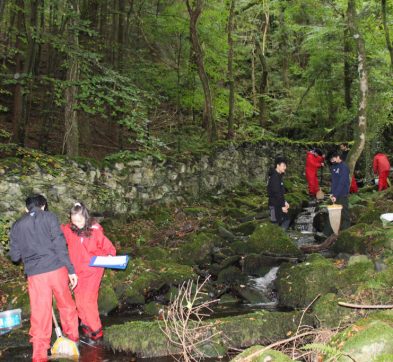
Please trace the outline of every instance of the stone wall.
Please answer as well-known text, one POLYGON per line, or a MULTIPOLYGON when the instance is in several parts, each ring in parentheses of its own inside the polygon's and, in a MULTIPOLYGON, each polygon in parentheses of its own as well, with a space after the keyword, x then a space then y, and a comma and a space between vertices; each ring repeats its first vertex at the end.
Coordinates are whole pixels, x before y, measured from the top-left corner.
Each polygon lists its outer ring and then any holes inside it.
POLYGON ((221 193, 236 186, 243 180, 265 182, 267 173, 275 156, 281 154, 289 158, 288 173, 301 173, 304 166, 304 148, 293 146, 285 146, 271 142, 255 143, 218 149, 210 155, 183 161, 159 161, 150 157, 125 163, 117 163, 112 166, 101 169, 88 162, 81 164, 69 160, 54 174, 34 165, 34 170, 28 175, 11 174, 0 168, 0 215, 13 221, 23 213, 25 197, 32 193, 42 193, 47 197, 52 210, 59 214, 61 219, 65 219, 67 211, 76 200, 82 200, 93 211, 112 214, 134 214, 158 203, 170 203, 187 199, 197 199, 206 194, 221 193))

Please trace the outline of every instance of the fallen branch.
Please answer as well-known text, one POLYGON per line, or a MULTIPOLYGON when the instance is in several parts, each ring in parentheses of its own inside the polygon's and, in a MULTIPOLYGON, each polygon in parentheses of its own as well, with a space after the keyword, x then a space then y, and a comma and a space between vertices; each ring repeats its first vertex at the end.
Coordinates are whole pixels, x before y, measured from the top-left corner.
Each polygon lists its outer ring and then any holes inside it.
MULTIPOLYGON (((299 322, 297 330, 295 334, 295 336, 298 335, 300 328, 301 327, 304 316, 307 311, 321 295, 322 294, 318 294, 307 306, 303 311, 302 315, 299 322)), ((294 340, 292 351, 292 359, 294 359, 295 349, 295 342, 294 340)))
POLYGON ((360 309, 393 309, 393 305, 365 305, 355 304, 343 302, 338 302, 339 305, 344 307, 360 309))
POLYGON ((307 253, 311 253, 328 249, 329 248, 337 241, 338 235, 336 234, 331 234, 328 238, 327 237, 323 243, 317 245, 311 244, 307 244, 300 246, 300 248, 303 252, 307 253))

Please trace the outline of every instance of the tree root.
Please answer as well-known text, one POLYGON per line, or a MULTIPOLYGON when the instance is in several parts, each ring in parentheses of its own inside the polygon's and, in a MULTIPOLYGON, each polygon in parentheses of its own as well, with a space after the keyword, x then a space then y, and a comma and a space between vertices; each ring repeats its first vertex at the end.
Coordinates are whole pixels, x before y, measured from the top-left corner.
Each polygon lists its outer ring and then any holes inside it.
POLYGON ((336 234, 332 234, 328 238, 327 237, 323 243, 316 245, 311 244, 307 244, 300 246, 301 251, 305 253, 311 253, 320 251, 328 249, 337 241, 338 235, 336 234))

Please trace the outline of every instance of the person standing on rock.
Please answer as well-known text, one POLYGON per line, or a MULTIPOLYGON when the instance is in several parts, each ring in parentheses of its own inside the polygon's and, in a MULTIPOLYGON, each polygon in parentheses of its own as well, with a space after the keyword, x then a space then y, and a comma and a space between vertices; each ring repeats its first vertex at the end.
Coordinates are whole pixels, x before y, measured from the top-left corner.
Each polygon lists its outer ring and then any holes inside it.
POLYGON ((74 291, 75 300, 79 318, 81 321, 81 328, 83 336, 93 343, 103 338, 102 324, 99 316, 98 305, 98 296, 100 284, 105 268, 89 266, 90 261, 93 256, 116 256, 116 250, 112 243, 104 234, 103 228, 89 215, 89 211, 82 202, 76 202, 70 210, 70 222, 62 227, 67 243, 72 263, 75 267, 79 282, 74 291))
POLYGON ((318 148, 315 148, 307 152, 306 161, 305 171, 306 179, 308 184, 309 194, 311 197, 315 198, 317 193, 320 189, 318 179, 318 170, 324 166, 324 156, 322 151, 318 148))
POLYGON ((269 198, 269 206, 271 222, 277 224, 286 230, 289 227, 290 221, 287 214, 290 206, 286 200, 285 202, 285 190, 283 182, 283 175, 286 171, 287 165, 286 159, 280 156, 275 159, 274 168, 269 173, 268 185, 267 189, 269 198))
POLYGON ((378 180, 378 191, 382 191, 388 187, 388 178, 390 171, 390 164, 388 159, 386 155, 380 152, 377 152, 374 157, 373 162, 373 168, 374 174, 378 175, 379 179, 378 180))
MULTIPOLYGON (((342 161, 346 162, 347 157, 350 150, 348 143, 344 142, 342 143, 341 143, 339 147, 340 147, 341 157, 342 161)), ((357 193, 358 191, 358 186, 356 180, 355 175, 353 175, 351 180, 350 189, 350 193, 357 193)))
POLYGON ((331 194, 330 198, 333 203, 339 204, 343 206, 341 213, 341 224, 340 230, 344 230, 350 226, 349 203, 348 198, 350 186, 350 172, 348 166, 343 161, 339 152, 333 151, 329 157, 330 163, 332 164, 331 171, 332 178, 331 183, 331 194))
POLYGON ((47 210, 47 201, 43 195, 32 195, 26 199, 26 214, 16 221, 12 227, 10 235, 10 256, 12 261, 17 262, 22 259, 28 282, 28 292, 31 306, 30 327, 31 342, 33 346, 32 362, 43 362, 48 360, 48 352, 52 331, 52 299, 54 295, 60 315, 63 332, 67 337, 75 342, 79 340, 77 310, 69 288, 69 282, 72 289, 76 287, 78 280, 68 254, 65 239, 56 216, 47 210))

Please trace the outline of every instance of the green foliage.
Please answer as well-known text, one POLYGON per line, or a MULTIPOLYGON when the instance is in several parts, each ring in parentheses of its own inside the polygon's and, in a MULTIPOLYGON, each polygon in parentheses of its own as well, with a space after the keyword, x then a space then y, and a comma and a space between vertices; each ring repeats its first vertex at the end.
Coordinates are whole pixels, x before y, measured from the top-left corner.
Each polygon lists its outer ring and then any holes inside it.
POLYGON ((9 250, 9 234, 11 226, 11 219, 5 216, 0 216, 0 247, 7 251, 9 250))
POLYGON ((335 361, 342 356, 347 355, 341 351, 337 348, 336 347, 323 344, 319 343, 312 343, 304 346, 301 348, 307 351, 313 351, 318 352, 323 354, 326 359, 327 360, 324 359, 325 362, 330 362, 335 361))

